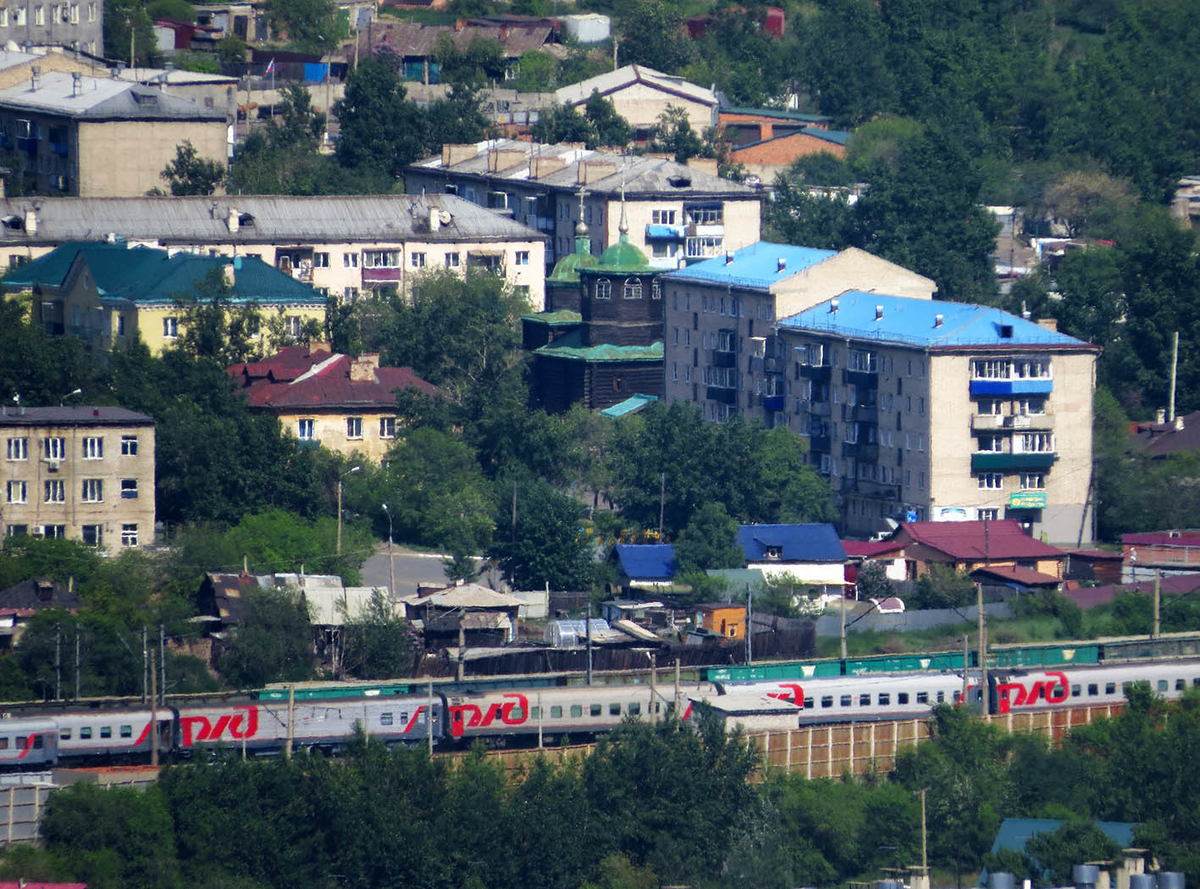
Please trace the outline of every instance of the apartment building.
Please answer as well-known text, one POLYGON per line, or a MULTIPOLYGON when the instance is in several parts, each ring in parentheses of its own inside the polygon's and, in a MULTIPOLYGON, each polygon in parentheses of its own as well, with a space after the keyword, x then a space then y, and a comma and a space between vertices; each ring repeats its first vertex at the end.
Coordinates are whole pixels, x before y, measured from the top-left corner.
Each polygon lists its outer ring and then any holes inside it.
POLYGON ((123 240, 130 245, 161 247, 169 252, 259 258, 320 293, 352 300, 369 292, 386 288, 406 289, 414 278, 431 269, 482 270, 499 274, 538 311, 544 306, 544 235, 455 196, 437 194, 316 197, 246 196, 102 198, 0 199, 0 265, 9 269, 42 256, 63 243, 96 239, 123 240))
POLYGON ((578 144, 540 144, 500 138, 474 144, 444 146, 440 157, 424 159, 406 168, 405 181, 408 191, 426 193, 451 193, 510 217, 550 237, 544 260, 549 267, 573 250, 576 223, 583 221, 593 234, 591 248, 596 256, 619 240, 622 191, 625 197, 630 242, 644 252, 655 269, 670 269, 755 243, 759 239, 761 192, 689 166, 656 157, 630 156, 587 149, 578 144))
POLYGON ((104 5, 102 0, 63 0, 59 2, 45 2, 41 0, 24 0, 0 7, 0 43, 17 45, 57 46, 75 49, 97 56, 103 53, 103 27, 104 5))
POLYGON ((141 195, 164 184, 159 173, 175 158, 178 145, 190 140, 200 157, 225 163, 228 155, 227 112, 167 94, 156 88, 109 77, 90 77, 79 72, 43 71, 34 63, 27 81, 0 89, 0 139, 19 161, 11 175, 20 178, 26 191, 44 195, 120 196, 141 195))
POLYGON ((782 355, 767 350, 779 348, 771 337, 778 319, 789 317, 851 288, 897 294, 916 299, 931 299, 936 287, 931 280, 858 249, 835 251, 759 242, 742 249, 659 276, 665 299, 665 394, 668 399, 698 403, 710 420, 721 420, 737 412, 772 425, 794 423, 779 406, 783 388, 782 355))
POLYGON ((111 551, 153 544, 155 529, 155 428, 152 418, 120 407, 23 407, 18 404, 0 408, 0 438, 4 439, 3 480, 3 499, 0 503, 0 522, 6 536, 30 535, 78 540, 111 551))
POLYGON ((909 522, 1014 519, 1031 535, 1070 544, 1092 540, 1094 501, 1090 495, 1096 347, 1057 332, 1052 321, 1042 325, 989 307, 854 292, 843 294, 778 322, 766 351, 775 357, 775 383, 762 397, 763 405, 809 441, 811 462, 829 477, 842 511, 842 533, 864 535, 883 529, 887 518, 909 522))

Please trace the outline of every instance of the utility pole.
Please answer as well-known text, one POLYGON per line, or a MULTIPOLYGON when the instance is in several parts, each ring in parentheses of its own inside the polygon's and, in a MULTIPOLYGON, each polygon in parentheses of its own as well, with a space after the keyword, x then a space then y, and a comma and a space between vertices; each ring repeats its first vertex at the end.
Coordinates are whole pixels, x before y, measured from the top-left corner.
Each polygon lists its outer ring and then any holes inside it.
POLYGON ((843 587, 841 595, 840 624, 840 655, 843 662, 842 667, 843 673, 845 670, 845 662, 848 656, 847 648, 846 629, 846 599, 845 590, 843 587))
POLYGON ((290 759, 293 751, 294 731, 294 704, 295 700, 294 693, 294 684, 289 684, 288 689, 287 724, 287 731, 285 747, 285 757, 290 759))
MULTIPOLYGON (((432 754, 434 747, 434 707, 433 686, 432 679, 428 683, 428 694, 427 705, 428 709, 427 724, 427 742, 429 754, 432 754)), ((450 718, 448 713, 445 718, 450 718)))
POLYGON ((337 521, 336 544, 336 555, 341 556, 342 552, 342 541, 343 513, 342 507, 343 495, 343 481, 345 477, 361 470, 361 465, 357 465, 344 472, 339 474, 337 486, 337 521))
POLYGON ((1161 622, 1160 618, 1161 598, 1161 568, 1156 568, 1153 590, 1153 625, 1152 638, 1157 639, 1161 634, 1161 622))
POLYGON ((160 624, 159 655, 160 659, 159 668, 159 693, 160 699, 159 703, 165 706, 166 702, 167 677, 166 672, 165 643, 165 624, 160 624))
MULTIPOLYGON (((979 631, 979 657, 981 676, 981 713, 988 713, 988 697, 987 644, 987 635, 986 614, 984 610, 982 582, 978 582, 977 587, 977 600, 979 631)), ((985 517, 983 525, 984 535, 985 565, 990 565, 990 524, 989 519, 985 517)))
POLYGON ((55 690, 55 700, 61 700, 61 628, 60 624, 56 622, 55 627, 55 671, 56 675, 55 690))
POLYGON ((747 666, 752 665, 752 597, 751 586, 747 582, 746 587, 747 613, 746 628, 746 662, 747 666))
POLYGON ((148 630, 144 624, 142 633, 143 663, 142 704, 146 705, 152 670, 149 659, 148 636, 148 630))
POLYGON ((586 652, 587 656, 586 675, 586 684, 591 687, 593 679, 592 656, 591 619, 591 601, 589 597, 587 608, 587 614, 585 620, 586 652))
POLYGON ((676 658, 674 664, 675 669, 674 684, 674 716, 676 720, 682 719, 681 685, 680 682, 680 660, 676 658))
POLYGON ((81 662, 80 653, 81 649, 80 642, 81 636, 79 624, 76 624, 75 629, 75 691, 74 700, 80 699, 81 677, 81 662))
POLYGON ((963 635, 963 661, 962 684, 962 701, 965 706, 967 699, 969 680, 969 636, 963 635))
POLYGON ((656 724, 656 716, 655 711, 657 703, 656 674, 656 656, 654 652, 648 653, 650 661, 650 707, 649 720, 651 725, 656 724))
POLYGON ((658 543, 663 544, 663 533, 665 502, 665 471, 660 473, 660 510, 658 528, 658 543))
POLYGON ((151 704, 150 727, 151 766, 157 768, 159 764, 159 759, 157 727, 157 702, 156 673, 154 667, 154 654, 150 651, 150 671, 151 681, 150 698, 151 704))
POLYGON ((1174 424, 1175 416, 1177 373, 1179 342, 1179 332, 1175 331, 1173 337, 1172 359, 1169 392, 1168 421, 1174 424))

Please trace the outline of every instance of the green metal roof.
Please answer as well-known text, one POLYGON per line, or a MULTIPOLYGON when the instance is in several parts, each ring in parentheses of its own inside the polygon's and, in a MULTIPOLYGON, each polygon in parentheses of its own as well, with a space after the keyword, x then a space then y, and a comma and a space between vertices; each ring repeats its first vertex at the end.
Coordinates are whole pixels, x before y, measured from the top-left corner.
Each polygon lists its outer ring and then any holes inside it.
POLYGON ((554 327, 572 326, 582 323, 582 317, 580 313, 572 310, 560 310, 549 312, 545 312, 522 315, 520 320, 554 327))
POLYGON ((653 395, 636 394, 621 402, 604 409, 599 412, 603 416, 615 419, 640 411, 648 405, 658 401, 658 397, 653 395))
POLYGON ((606 344, 582 346, 580 331, 576 330, 566 334, 553 342, 534 350, 534 354, 546 357, 592 362, 662 361, 664 357, 664 346, 662 342, 656 342, 648 346, 621 346, 606 344))
POLYGON ((598 263, 595 267, 595 271, 615 273, 630 272, 644 272, 650 269, 648 261, 644 253, 637 247, 629 242, 627 232, 622 232, 618 241, 607 248, 600 257, 598 263))
POLYGON ((590 237, 587 233, 586 227, 581 222, 577 227, 577 233, 574 240, 575 248, 573 252, 562 257, 556 264, 550 275, 546 276, 549 283, 576 283, 580 280, 578 272, 579 268, 591 268, 596 266, 599 261, 590 251, 590 237))
POLYGON ((212 271, 233 266, 232 300, 236 302, 255 302, 268 304, 323 303, 325 299, 312 288, 256 258, 244 257, 217 257, 180 253, 170 256, 166 250, 144 247, 128 247, 121 243, 68 242, 47 254, 12 271, 0 283, 7 292, 37 287, 62 287, 77 259, 81 259, 90 271, 103 298, 143 304, 172 304, 180 295, 188 295, 212 271))

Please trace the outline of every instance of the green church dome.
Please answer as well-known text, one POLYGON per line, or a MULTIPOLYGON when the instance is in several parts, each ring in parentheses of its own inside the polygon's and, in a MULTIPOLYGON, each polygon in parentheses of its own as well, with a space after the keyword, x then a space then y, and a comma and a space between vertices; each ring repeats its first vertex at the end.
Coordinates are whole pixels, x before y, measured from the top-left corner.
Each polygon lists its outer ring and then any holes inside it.
POLYGON ((549 283, 576 283, 580 281, 579 268, 594 268, 599 264, 599 260, 590 251, 588 241, 585 237, 576 236, 576 251, 563 256, 555 265, 550 275, 546 276, 549 283))
POLYGON ((618 241, 607 248, 601 255, 597 268, 605 271, 616 272, 643 272, 649 269, 649 263, 644 253, 637 247, 629 242, 627 232, 622 232, 618 241))

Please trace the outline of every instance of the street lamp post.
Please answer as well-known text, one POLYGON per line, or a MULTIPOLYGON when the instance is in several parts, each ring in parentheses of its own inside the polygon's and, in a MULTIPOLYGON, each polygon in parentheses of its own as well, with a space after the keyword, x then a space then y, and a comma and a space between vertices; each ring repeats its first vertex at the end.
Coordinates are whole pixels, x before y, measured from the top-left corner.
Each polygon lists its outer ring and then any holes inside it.
POLYGON ((389 600, 394 602, 395 596, 395 581, 393 551, 393 521, 388 504, 383 503, 382 507, 388 519, 389 528, 388 537, 389 584, 389 600))
POLYGON ((342 513, 343 481, 346 476, 361 471, 361 465, 357 465, 344 472, 339 475, 337 486, 337 521, 336 544, 336 553, 339 557, 342 553, 342 535, 343 517, 342 513))
POLYGON ((72 392, 68 393, 61 398, 60 399, 60 407, 64 406, 65 400, 74 396, 83 394, 82 388, 75 388, 72 392))

